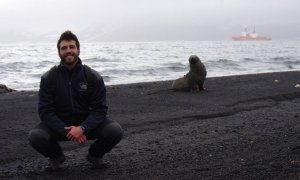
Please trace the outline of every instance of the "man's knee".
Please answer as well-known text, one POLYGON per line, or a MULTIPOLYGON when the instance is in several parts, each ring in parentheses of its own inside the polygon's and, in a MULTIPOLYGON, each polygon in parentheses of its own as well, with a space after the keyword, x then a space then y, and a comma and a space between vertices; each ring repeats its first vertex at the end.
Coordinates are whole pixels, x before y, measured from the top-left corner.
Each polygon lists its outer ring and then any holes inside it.
POLYGON ((102 136, 110 140, 110 141, 119 142, 123 137, 123 130, 119 123, 115 122, 111 123, 105 126, 102 131, 102 136))
POLYGON ((50 135, 45 131, 41 129, 33 129, 29 132, 28 139, 31 145, 37 145, 50 140, 50 135))

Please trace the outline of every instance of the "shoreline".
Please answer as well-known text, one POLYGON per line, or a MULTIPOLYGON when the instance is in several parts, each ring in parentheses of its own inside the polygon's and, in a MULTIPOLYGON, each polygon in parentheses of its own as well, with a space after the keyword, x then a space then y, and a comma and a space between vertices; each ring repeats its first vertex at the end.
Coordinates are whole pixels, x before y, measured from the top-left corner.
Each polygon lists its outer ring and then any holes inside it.
MULTIPOLYGON (((300 71, 300 70, 294 70, 290 71, 279 71, 271 72, 273 71, 267 72, 257 73, 241 74, 237 74, 221 76, 214 76, 208 77, 205 79, 222 78, 230 77, 241 76, 248 76, 257 75, 257 76, 266 74, 281 73, 289 73, 296 72, 300 71)), ((106 86, 108 89, 116 86, 120 86, 137 85, 142 84, 155 83, 159 83, 157 82, 165 83, 172 82, 176 79, 170 79, 170 80, 152 81, 148 81, 138 82, 130 83, 118 84, 106 85, 106 86)), ((4 92, 6 93, 26 92, 38 92, 39 90, 20 90, 12 89, 8 86, 6 87, 10 90, 13 90, 10 92, 4 92)), ((183 76, 178 76, 178 78, 182 77, 183 76)), ((1 84, 5 86, 7 85, 5 84, 1 84)), ((1 95, 3 92, 0 92, 1 95)))
POLYGON ((207 78, 204 85, 207 91, 194 93, 186 92, 175 92, 171 90, 171 81, 161 81, 107 86, 108 112, 109 117, 119 122, 124 129, 125 137, 110 153, 105 156, 104 160, 110 162, 109 168, 100 170, 93 170, 85 160, 85 156, 88 146, 80 146, 71 142, 64 142, 62 146, 67 157, 63 170, 58 172, 48 172, 43 169, 47 164, 47 160, 36 152, 30 147, 26 138, 29 130, 39 122, 37 111, 37 91, 22 91, 4 94, 0 94, 0 124, 2 128, 0 132, 0 153, 5 155, 0 158, 0 178, 33 179, 51 179, 55 178, 68 179, 93 179, 97 178, 108 179, 266 179, 292 179, 299 178, 300 168, 299 115, 300 117, 300 88, 296 85, 300 84, 300 71, 266 73, 215 77, 207 78))

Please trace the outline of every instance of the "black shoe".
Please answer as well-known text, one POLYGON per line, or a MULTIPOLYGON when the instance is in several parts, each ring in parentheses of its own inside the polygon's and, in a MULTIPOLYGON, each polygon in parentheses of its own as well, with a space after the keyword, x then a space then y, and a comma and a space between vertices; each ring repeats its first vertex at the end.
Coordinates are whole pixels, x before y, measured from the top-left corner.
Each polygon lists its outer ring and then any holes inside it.
POLYGON ((103 158, 103 157, 100 158, 91 156, 89 153, 86 157, 87 161, 89 161, 93 166, 93 168, 98 169, 107 168, 107 165, 104 163, 103 158))
POLYGON ((60 166, 66 159, 64 154, 63 154, 58 158, 49 158, 49 162, 50 166, 52 169, 52 170, 56 170, 60 169, 60 166))

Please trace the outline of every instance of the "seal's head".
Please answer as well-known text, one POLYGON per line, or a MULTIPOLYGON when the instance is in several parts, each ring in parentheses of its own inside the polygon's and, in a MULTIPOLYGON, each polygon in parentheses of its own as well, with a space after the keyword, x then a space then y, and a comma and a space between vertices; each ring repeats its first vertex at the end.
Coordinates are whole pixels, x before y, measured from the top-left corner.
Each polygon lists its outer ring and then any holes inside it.
POLYGON ((191 65, 194 64, 201 62, 198 56, 194 55, 191 55, 189 58, 189 62, 191 65))

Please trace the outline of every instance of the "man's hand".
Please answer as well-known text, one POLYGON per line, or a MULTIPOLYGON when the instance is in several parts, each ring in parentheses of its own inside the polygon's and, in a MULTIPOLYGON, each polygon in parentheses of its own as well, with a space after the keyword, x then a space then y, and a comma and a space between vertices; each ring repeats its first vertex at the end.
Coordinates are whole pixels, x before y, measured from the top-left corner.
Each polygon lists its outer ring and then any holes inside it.
POLYGON ((69 140, 77 142, 81 144, 85 144, 86 142, 86 137, 83 133, 83 131, 81 127, 79 126, 67 126, 69 127, 65 127, 65 128, 68 132, 67 136, 66 136, 69 140))
POLYGON ((83 134, 83 135, 79 137, 76 141, 77 142, 81 144, 85 144, 87 140, 86 136, 83 134))

